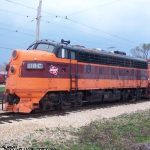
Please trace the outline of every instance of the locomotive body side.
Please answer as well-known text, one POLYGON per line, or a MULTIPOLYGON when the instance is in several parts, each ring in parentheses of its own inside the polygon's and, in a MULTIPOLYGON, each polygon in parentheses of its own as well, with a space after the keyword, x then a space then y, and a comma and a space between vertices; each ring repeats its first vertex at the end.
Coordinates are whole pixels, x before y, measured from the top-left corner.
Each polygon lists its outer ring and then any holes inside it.
MULTIPOLYGON (((15 51, 15 54, 11 60, 6 83, 6 89, 7 97, 5 105, 5 111, 18 112, 29 113, 33 110, 38 108, 47 109, 51 110, 59 106, 65 107, 73 105, 82 105, 83 102, 105 101, 122 100, 126 100, 130 98, 138 98, 142 97, 146 94, 146 90, 148 86, 148 74, 146 66, 142 67, 130 66, 131 67, 124 66, 103 64, 89 61, 84 61, 79 58, 80 51, 75 51, 70 48, 67 48, 67 46, 61 45, 57 53, 51 53, 44 51, 39 50, 19 51, 15 51), (66 56, 66 52, 63 50, 67 50, 68 54, 66 56)), ((141 63, 145 65, 145 62, 139 61, 141 63)))

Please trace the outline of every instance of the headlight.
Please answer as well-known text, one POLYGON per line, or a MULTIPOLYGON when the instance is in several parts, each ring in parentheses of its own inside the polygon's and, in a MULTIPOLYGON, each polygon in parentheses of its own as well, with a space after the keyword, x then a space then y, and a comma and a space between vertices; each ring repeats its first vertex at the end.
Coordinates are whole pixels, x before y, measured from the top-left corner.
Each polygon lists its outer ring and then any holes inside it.
POLYGON ((11 73, 15 73, 15 69, 12 65, 10 68, 11 73))
POLYGON ((44 65, 41 63, 27 63, 27 69, 39 69, 40 70, 44 68, 44 65))
POLYGON ((15 49, 12 53, 13 60, 14 58, 15 60, 18 56, 18 54, 16 50, 15 49))

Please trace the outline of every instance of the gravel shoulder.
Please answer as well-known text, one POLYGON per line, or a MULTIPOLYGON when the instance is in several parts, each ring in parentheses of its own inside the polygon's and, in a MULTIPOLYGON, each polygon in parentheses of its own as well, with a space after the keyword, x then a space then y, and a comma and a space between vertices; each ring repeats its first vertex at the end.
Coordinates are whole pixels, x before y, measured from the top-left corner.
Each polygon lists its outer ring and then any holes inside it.
MULTIPOLYGON (((29 136, 37 130, 48 129, 52 130, 61 128, 66 129, 76 129, 80 127, 84 126, 98 119, 115 117, 123 114, 127 114, 138 111, 146 110, 150 110, 150 101, 143 101, 145 102, 140 102, 132 104, 111 104, 103 106, 91 106, 90 108, 74 110, 75 111, 70 111, 63 113, 50 113, 42 115, 37 115, 39 114, 33 115, 27 115, 7 114, 5 115, 1 110, 0 115, 0 144, 8 142, 16 139, 23 140, 24 138, 29 136)), ((54 134, 53 131, 52 134, 54 134)))

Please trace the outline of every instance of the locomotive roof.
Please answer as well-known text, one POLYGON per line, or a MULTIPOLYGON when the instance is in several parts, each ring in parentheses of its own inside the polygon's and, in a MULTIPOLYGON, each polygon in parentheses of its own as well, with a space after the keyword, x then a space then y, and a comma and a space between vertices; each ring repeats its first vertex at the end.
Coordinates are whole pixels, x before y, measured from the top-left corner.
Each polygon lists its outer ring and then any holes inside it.
POLYGON ((108 56, 120 58, 130 59, 131 61, 131 59, 136 61, 140 61, 144 62, 143 61, 147 62, 145 59, 133 57, 124 55, 118 54, 101 49, 103 50, 99 50, 95 48, 87 48, 83 46, 77 45, 64 44, 59 42, 54 41, 42 40, 40 41, 35 42, 37 43, 41 43, 50 44, 56 46, 61 46, 67 49, 68 49, 79 52, 83 53, 94 54, 108 56))
POLYGON ((118 54, 101 49, 103 50, 99 50, 95 48, 92 49, 79 47, 73 46, 69 46, 71 45, 67 46, 63 46, 70 49, 71 49, 75 51, 78 51, 83 53, 86 52, 84 53, 94 54, 103 55, 107 56, 105 55, 113 57, 122 58, 131 59, 139 61, 147 61, 141 58, 137 58, 129 56, 118 54))

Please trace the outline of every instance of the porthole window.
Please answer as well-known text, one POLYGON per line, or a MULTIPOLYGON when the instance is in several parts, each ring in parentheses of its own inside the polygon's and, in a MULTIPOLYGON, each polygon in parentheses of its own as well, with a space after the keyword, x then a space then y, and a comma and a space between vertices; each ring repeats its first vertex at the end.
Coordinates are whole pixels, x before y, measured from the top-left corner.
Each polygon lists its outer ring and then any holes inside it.
POLYGON ((101 66, 99 69, 99 74, 103 75, 101 74, 103 74, 103 68, 101 66))
POLYGON ((86 65, 86 73, 90 73, 91 71, 91 65, 86 65))

